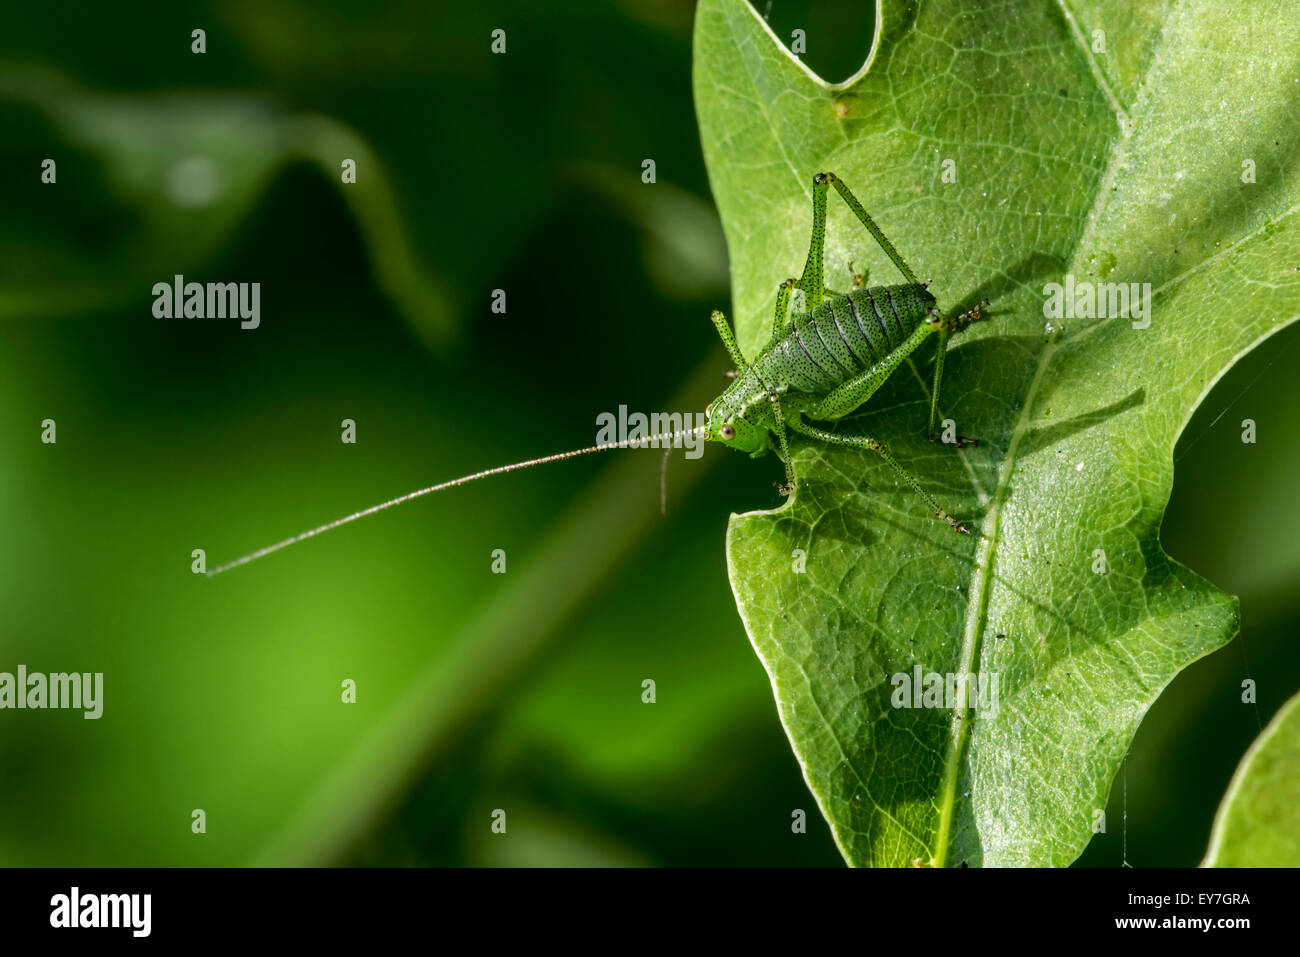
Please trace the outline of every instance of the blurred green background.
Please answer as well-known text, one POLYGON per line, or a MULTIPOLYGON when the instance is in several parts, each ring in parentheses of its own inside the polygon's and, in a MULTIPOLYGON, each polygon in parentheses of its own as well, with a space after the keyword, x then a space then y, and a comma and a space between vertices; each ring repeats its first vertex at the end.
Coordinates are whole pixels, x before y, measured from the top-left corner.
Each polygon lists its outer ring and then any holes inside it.
MULTIPOLYGON (((592 443, 599 412, 703 409, 728 368, 707 313, 728 306, 726 258, 701 159, 690 93, 691 3, 634 1, 472 5, 247 1, 215 4, 35 5, 0 13, 0 164, 5 178, 0 234, 0 670, 105 672, 105 717, 87 722, 76 712, 0 711, 0 864, 838 865, 839 858, 792 758, 766 683, 731 602, 722 546, 729 511, 777 505, 772 463, 719 453, 671 463, 667 517, 658 515, 658 453, 601 455, 496 479, 425 499, 210 581, 190 573, 191 549, 204 547, 211 565, 384 498, 481 468, 592 443), (198 281, 261 282, 262 324, 153 318, 151 286, 178 273, 198 281), (357 160, 358 183, 340 183, 342 159, 357 160), (40 183, 44 158, 57 159, 57 184, 40 183), (39 442, 45 418, 57 420, 58 444, 39 442), (357 444, 340 442, 342 419, 357 421, 357 444), (357 704, 340 703, 340 682, 357 682, 357 704), (191 833, 192 809, 205 809, 208 833, 191 833), (507 811, 507 836, 489 830, 496 808, 507 811), (791 833, 795 808, 809 813, 807 834, 791 833), (495 548, 507 551, 507 574, 490 573, 495 548), (492 290, 506 290, 507 314, 491 313, 492 290), (489 52, 495 28, 506 30, 506 55, 489 52), (207 53, 190 53, 194 28, 206 30, 207 53), (657 183, 640 182, 644 159, 656 161, 657 183), (641 703, 645 678, 656 681, 657 703, 641 703)), ((1300 473, 1300 405, 1291 368, 1300 356, 1300 330, 1290 328, 1239 364, 1207 398, 1183 438, 1165 539, 1172 554, 1242 599, 1242 635, 1177 678, 1146 719, 1084 865, 1179 865, 1199 861, 1217 802, 1244 748, 1300 682, 1300 520, 1292 502, 1300 473), (1240 703, 1241 680, 1259 682, 1258 706, 1240 703), (1258 444, 1241 444, 1242 418, 1257 421, 1258 444)), ((779 36, 806 29, 809 65, 835 80, 858 68, 872 27, 864 4, 774 2, 769 17, 779 36)))

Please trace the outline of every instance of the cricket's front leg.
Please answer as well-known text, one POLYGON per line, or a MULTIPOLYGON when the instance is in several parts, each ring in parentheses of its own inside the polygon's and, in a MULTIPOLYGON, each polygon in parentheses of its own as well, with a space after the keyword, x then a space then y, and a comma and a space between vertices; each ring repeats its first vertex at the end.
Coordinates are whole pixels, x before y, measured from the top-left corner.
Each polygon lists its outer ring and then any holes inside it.
POLYGON ((793 468, 787 439, 786 422, 778 393, 774 391, 769 394, 773 412, 773 430, 778 438, 779 453, 784 465, 786 476, 785 486, 777 485, 781 496, 787 496, 792 494, 796 486, 796 478, 793 468))
POLYGON ((728 353, 738 370, 743 370, 748 364, 739 347, 723 313, 719 310, 712 310, 711 319, 728 353))

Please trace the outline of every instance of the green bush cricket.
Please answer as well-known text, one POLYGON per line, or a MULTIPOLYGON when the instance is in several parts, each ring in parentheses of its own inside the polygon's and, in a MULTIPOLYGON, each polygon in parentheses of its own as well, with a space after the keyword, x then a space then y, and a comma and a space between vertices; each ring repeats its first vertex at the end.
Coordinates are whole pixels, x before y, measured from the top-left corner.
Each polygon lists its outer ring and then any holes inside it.
POLYGON ((752 363, 745 360, 721 312, 713 312, 713 321, 738 370, 734 383, 708 408, 709 438, 757 456, 768 450, 774 437, 787 472, 782 494, 793 492, 796 481, 788 450, 787 429, 828 443, 868 449, 880 455, 941 518, 959 532, 969 533, 969 528, 952 518, 876 438, 841 436, 805 422, 804 417, 826 422, 842 418, 862 406, 913 351, 933 332, 940 336, 931 397, 929 438, 938 439, 934 427, 948 334, 979 317, 983 303, 953 319, 940 313, 926 283, 921 283, 855 196, 832 172, 814 177, 812 230, 808 257, 801 278, 786 280, 779 289, 772 337, 752 363), (907 284, 864 288, 857 276, 854 290, 844 295, 824 288, 823 267, 828 188, 831 184, 905 277, 907 284), (792 289, 800 289, 809 304, 806 312, 789 316, 792 289))
MULTIPOLYGON (((895 370, 933 333, 939 336, 930 406, 929 439, 939 438, 934 429, 948 335, 978 318, 986 300, 955 318, 940 313, 935 300, 853 194, 832 172, 814 176, 812 229, 807 260, 801 277, 784 281, 778 290, 772 337, 752 362, 745 359, 722 312, 714 311, 711 318, 736 367, 731 384, 705 409, 706 424, 696 429, 627 439, 500 466, 417 490, 316 527, 216 567, 206 574, 214 576, 335 528, 420 497, 483 478, 605 450, 647 446, 654 441, 672 443, 692 433, 757 457, 774 449, 785 466, 786 479, 780 494, 789 496, 797 486, 787 439, 790 431, 833 444, 876 452, 955 532, 970 534, 967 526, 953 518, 892 455, 884 445, 872 437, 839 435, 804 420, 830 422, 847 416, 868 401, 895 370), (824 252, 828 190, 832 185, 907 280, 901 285, 865 287, 860 276, 854 276, 854 290, 840 294, 824 287, 824 252), (792 294, 797 288, 806 300, 807 310, 790 314, 792 294)), ((957 444, 973 444, 973 440, 958 438, 957 444)))

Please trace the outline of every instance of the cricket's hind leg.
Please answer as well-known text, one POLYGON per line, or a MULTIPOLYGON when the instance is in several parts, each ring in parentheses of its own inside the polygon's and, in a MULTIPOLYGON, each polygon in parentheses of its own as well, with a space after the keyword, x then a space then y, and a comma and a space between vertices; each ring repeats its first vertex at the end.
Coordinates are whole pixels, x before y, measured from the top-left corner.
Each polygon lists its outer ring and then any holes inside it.
POLYGON ((821 440, 828 443, 873 451, 884 459, 894 472, 918 495, 924 500, 936 516, 960 534, 971 534, 969 527, 952 517, 929 493, 925 491, 914 476, 900 464, 879 440, 864 436, 844 436, 817 428, 796 419, 789 422, 791 428, 801 433, 821 440))
POLYGON ((816 211, 817 199, 821 198, 822 214, 822 223, 824 227, 824 213, 825 199, 828 185, 833 186, 842 199, 849 207, 859 221, 868 231, 910 284, 920 284, 915 274, 849 188, 833 172, 823 172, 814 177, 814 202, 816 211))

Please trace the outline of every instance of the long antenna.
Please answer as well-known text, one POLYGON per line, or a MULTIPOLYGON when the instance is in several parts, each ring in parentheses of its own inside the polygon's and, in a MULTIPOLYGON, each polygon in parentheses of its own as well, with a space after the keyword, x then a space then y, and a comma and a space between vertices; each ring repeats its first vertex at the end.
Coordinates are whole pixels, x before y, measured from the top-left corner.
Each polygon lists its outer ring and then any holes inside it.
POLYGON ((601 451, 644 446, 659 440, 668 440, 670 449, 677 440, 707 430, 707 425, 698 428, 629 439, 560 453, 492 468, 414 491, 345 516, 260 549, 223 564, 207 572, 209 578, 267 556, 282 549, 368 516, 431 493, 466 484, 484 478, 601 451))

